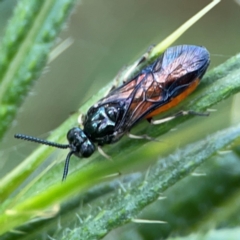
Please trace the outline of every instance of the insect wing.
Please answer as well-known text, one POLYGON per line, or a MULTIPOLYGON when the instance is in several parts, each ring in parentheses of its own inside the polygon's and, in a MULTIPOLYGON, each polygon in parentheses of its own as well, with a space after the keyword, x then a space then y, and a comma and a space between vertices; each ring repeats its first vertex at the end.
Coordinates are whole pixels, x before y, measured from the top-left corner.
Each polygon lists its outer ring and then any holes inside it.
POLYGON ((135 123, 143 118, 149 118, 176 105, 181 101, 195 89, 206 70, 209 64, 209 53, 204 47, 188 45, 179 46, 168 48, 155 62, 144 69, 135 77, 121 86, 110 92, 106 97, 99 101, 96 107, 121 102, 124 109, 124 114, 121 114, 121 118, 115 128, 116 132, 120 128, 124 131, 129 130, 135 123))
POLYGON ((121 126, 125 125, 130 127, 142 118, 149 118, 167 110, 176 105, 191 93, 197 86, 201 78, 205 72, 209 64, 210 60, 208 51, 203 47, 183 45, 182 46, 172 47, 166 50, 165 53, 150 66, 143 70, 143 76, 139 74, 138 78, 141 78, 132 97, 132 101, 124 118, 121 126))

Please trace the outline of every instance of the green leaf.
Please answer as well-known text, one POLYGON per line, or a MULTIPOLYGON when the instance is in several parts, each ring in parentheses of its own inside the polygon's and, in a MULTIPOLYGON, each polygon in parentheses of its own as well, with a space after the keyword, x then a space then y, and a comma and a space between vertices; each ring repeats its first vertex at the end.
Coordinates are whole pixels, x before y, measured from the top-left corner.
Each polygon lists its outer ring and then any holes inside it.
MULTIPOLYGON (((240 125, 227 129, 212 135, 201 141, 191 144, 169 156, 160 160, 156 164, 152 166, 143 180, 125 189, 125 192, 111 198, 111 202, 107 205, 103 203, 102 209, 92 214, 77 228, 64 234, 63 239, 75 239, 76 235, 81 239, 99 239, 111 230, 135 218, 137 214, 139 214, 144 207, 158 199, 159 195, 171 186, 195 170, 195 168, 208 159, 219 150, 230 144, 236 140, 240 141, 240 125)), ((134 153, 130 159, 136 159, 140 162, 144 161, 147 158, 157 155, 157 149, 155 148, 144 147, 134 153)))
POLYGON ((12 19, 9 22, 6 32, 2 40, 0 48, 0 123, 0 139, 2 138, 15 116, 23 99, 28 93, 31 86, 34 82, 41 74, 48 60, 49 53, 56 40, 56 38, 63 27, 74 5, 75 0, 19 0, 12 19))
POLYGON ((240 229, 238 228, 234 228, 232 229, 228 229, 212 230, 206 233, 192 234, 188 236, 182 237, 171 237, 167 239, 169 240, 210 240, 214 239, 221 240, 227 240, 238 239, 240 234, 240 229))

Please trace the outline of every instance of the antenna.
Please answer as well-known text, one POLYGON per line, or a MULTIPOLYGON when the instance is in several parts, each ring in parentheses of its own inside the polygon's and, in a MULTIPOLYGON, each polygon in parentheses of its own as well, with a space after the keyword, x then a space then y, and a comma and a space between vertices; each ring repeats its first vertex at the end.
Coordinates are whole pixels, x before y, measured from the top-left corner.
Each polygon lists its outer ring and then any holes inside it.
POLYGON ((72 149, 71 150, 68 154, 65 161, 64 169, 63 174, 62 181, 66 180, 67 175, 68 173, 68 169, 71 156, 76 152, 71 148, 72 147, 68 144, 61 144, 45 140, 30 136, 22 134, 15 134, 14 136, 15 138, 24 140, 39 143, 45 145, 62 149, 66 149, 68 148, 72 149))
POLYGON ((62 181, 65 181, 68 174, 68 170, 70 159, 72 155, 72 154, 76 153, 74 151, 70 151, 67 156, 65 162, 63 174, 62 181))
POLYGON ((69 144, 61 144, 45 140, 41 139, 35 137, 22 134, 15 134, 14 136, 15 138, 24 140, 38 143, 45 145, 46 145, 62 149, 66 149, 71 147, 70 146, 69 144))

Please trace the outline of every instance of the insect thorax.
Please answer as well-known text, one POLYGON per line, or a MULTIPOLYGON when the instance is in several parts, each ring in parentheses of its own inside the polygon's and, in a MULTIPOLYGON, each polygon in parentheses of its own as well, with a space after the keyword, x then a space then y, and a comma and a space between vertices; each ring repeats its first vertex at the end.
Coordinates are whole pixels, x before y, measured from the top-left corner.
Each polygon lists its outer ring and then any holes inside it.
MULTIPOLYGON (((119 103, 110 103, 112 104, 107 104, 99 106, 94 106, 90 108, 86 116, 83 124, 84 126, 84 131, 92 141, 97 143, 100 145, 108 144, 116 141, 116 138, 117 133, 116 129, 118 124, 121 120, 123 115, 123 112, 119 103)), ((118 137, 117 137, 118 140, 120 138, 118 137)))

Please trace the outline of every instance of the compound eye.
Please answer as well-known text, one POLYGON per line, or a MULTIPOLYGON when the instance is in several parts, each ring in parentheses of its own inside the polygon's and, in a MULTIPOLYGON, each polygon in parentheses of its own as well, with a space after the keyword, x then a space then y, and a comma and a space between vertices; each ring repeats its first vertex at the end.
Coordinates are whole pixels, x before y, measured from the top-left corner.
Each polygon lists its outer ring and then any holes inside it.
POLYGON ((75 127, 68 131, 67 138, 69 142, 70 148, 76 156, 81 157, 89 157, 95 151, 95 147, 94 145, 88 138, 82 129, 75 127))
POLYGON ((76 138, 75 135, 75 131, 74 130, 76 129, 70 129, 68 133, 67 134, 67 138, 70 143, 72 143, 75 139, 76 138))
POLYGON ((108 116, 110 119, 111 120, 115 122, 116 121, 118 116, 118 112, 116 108, 114 107, 109 107, 106 112, 108 116))
POLYGON ((86 137, 86 136, 83 131, 83 130, 77 127, 70 129, 68 133, 67 134, 67 138, 70 144, 76 144, 78 142, 80 143, 84 141, 86 137))

